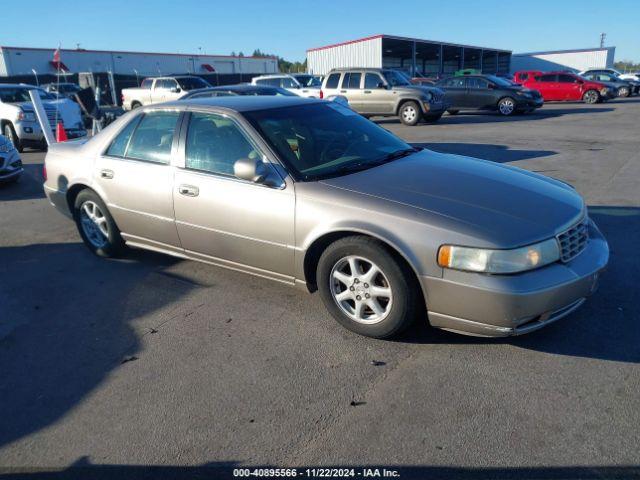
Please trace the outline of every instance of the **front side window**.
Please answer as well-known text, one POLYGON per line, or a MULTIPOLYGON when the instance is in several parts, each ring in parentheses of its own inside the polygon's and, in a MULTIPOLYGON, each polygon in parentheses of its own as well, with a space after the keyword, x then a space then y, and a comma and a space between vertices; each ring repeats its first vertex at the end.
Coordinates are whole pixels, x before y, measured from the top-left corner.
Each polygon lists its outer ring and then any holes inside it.
POLYGON ((303 181, 311 181, 334 176, 344 175, 359 170, 368 169, 415 151, 412 147, 394 135, 357 114, 347 107, 333 103, 303 105, 247 112, 243 114, 261 134, 277 153, 293 175, 303 181))
POLYGON ((450 78, 445 81, 443 86, 449 88, 466 88, 466 79, 463 77, 452 77, 454 78, 450 78))
POLYGON ((187 135, 185 168, 230 176, 234 176, 234 165, 237 160, 244 158, 260 158, 259 154, 234 121, 221 115, 200 113, 191 113, 187 135))
POLYGON ((183 77, 178 79, 178 82, 181 88, 186 91, 203 88, 211 87, 211 85, 205 81, 198 77, 183 77))
POLYGON ((467 84, 468 88, 473 89, 487 89, 489 84, 487 80, 480 78, 474 77, 470 77, 472 78, 467 78, 467 84))
POLYGON ((150 89, 151 89, 153 83, 153 79, 144 79, 141 84, 141 88, 150 89))
POLYGON ((334 73, 330 75, 329 76, 326 82, 326 88, 329 89, 334 89, 338 88, 339 81, 340 77, 340 73, 334 73))
POLYGON ((559 79, 558 81, 562 83, 576 83, 578 79, 570 75, 559 75, 559 79))
POLYGON ((292 79, 287 77, 283 78, 282 79, 282 85, 281 83, 282 88, 295 88, 298 86, 296 82, 292 79))
POLYGON ((168 164, 170 161, 171 149, 176 125, 180 112, 154 111, 144 115, 134 132, 124 157, 133 159, 157 163, 168 164))
POLYGON ((366 73, 365 78, 365 83, 364 88, 367 89, 373 89, 378 88, 378 85, 383 82, 381 78, 378 74, 372 73, 366 73))

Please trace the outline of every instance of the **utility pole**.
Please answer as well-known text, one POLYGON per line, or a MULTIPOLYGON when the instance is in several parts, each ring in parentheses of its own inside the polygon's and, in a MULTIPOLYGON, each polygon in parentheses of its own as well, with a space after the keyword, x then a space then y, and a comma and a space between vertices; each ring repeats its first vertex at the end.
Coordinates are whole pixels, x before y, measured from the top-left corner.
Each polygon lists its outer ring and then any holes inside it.
POLYGON ((605 34, 604 32, 600 34, 600 48, 604 48, 606 36, 606 32, 605 34))

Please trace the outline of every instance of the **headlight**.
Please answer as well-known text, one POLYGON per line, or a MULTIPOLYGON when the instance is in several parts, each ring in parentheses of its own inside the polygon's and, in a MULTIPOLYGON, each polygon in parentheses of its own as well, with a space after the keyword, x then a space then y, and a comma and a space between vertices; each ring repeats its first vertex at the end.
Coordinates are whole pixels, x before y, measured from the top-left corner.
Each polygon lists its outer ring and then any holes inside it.
POLYGON ((531 96, 530 92, 522 91, 517 91, 516 93, 521 96, 523 96, 527 97, 531 96))
POLYGON ((12 143, 8 142, 7 142, 0 144, 0 153, 7 153, 11 152, 15 149, 12 143))
POLYGON ((35 112, 29 111, 23 111, 21 110, 18 114, 18 120, 23 121, 36 121, 36 119, 35 112))
POLYGON ((545 241, 524 247, 506 250, 483 249, 450 245, 442 245, 438 252, 438 263, 440 267, 467 271, 500 274, 521 272, 541 267, 560 260, 560 251, 558 243, 555 237, 545 241))

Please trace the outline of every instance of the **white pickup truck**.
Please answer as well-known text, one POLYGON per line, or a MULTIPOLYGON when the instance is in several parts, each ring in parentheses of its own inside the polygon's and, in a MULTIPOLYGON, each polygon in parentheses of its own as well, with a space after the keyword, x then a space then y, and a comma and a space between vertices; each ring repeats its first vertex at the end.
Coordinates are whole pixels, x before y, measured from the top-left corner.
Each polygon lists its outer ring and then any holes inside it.
POLYGON ((174 76, 170 77, 164 77, 148 78, 144 79, 140 87, 130 88, 126 88, 122 90, 122 105, 125 110, 131 110, 145 105, 176 100, 182 96, 185 92, 196 89, 212 87, 209 83, 199 77, 191 76, 174 76))
POLYGON ((320 98, 320 89, 322 85, 318 79, 312 75, 308 74, 272 74, 254 77, 251 83, 254 85, 269 86, 283 88, 299 96, 313 98, 320 98))

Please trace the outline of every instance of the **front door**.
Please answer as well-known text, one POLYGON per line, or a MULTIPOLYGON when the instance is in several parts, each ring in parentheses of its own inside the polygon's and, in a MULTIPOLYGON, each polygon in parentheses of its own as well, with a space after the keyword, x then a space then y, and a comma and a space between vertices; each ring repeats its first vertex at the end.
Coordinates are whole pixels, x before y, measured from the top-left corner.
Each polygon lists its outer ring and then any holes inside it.
POLYGON ((558 77, 558 89, 562 100, 580 100, 582 96, 581 89, 581 85, 578 78, 571 75, 561 74, 558 77))
POLYGON ((175 154, 174 139, 180 112, 168 110, 159 110, 138 115, 129 122, 114 139, 103 155, 99 157, 95 164, 94 179, 98 192, 106 203, 125 240, 134 242, 143 240, 147 244, 151 242, 161 248, 179 248, 180 244, 174 221, 172 190, 173 184, 173 168, 170 164, 171 155, 175 154))
POLYGON ((495 92, 495 90, 489 87, 491 86, 495 87, 495 84, 490 83, 487 79, 476 77, 467 77, 467 103, 469 107, 480 109, 486 109, 495 107, 497 103, 495 92))
POLYGON ((371 114, 392 113, 395 105, 395 98, 391 91, 386 88, 386 83, 378 73, 374 72, 366 72, 364 78, 363 91, 360 113, 371 114))
POLYGON ((186 133, 184 167, 176 169, 174 184, 174 204, 177 229, 183 248, 194 257, 217 264, 285 281, 292 281, 294 273, 294 217, 295 197, 292 185, 272 187, 237 179, 233 174, 235 161, 242 158, 264 158, 260 151, 236 121, 220 114, 194 112, 190 116, 186 133))
POLYGON ((535 77, 535 85, 531 87, 536 89, 540 92, 543 97, 545 101, 552 101, 561 100, 562 98, 559 92, 558 83, 556 74, 546 74, 535 77))

